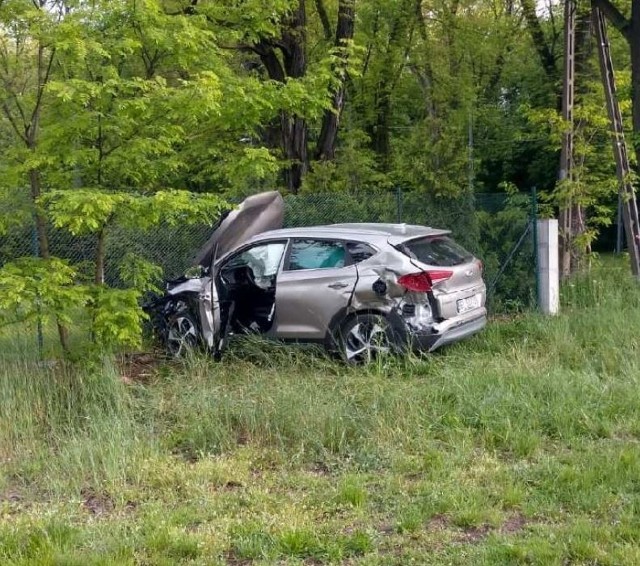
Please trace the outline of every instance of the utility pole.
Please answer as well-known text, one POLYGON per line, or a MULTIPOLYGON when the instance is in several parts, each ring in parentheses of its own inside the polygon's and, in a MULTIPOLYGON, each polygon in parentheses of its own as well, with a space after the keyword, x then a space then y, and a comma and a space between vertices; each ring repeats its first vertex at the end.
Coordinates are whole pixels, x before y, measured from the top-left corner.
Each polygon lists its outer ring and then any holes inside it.
POLYGON ((605 17, 597 6, 592 6, 592 18, 596 33, 601 73, 609 117, 612 127, 611 137, 619 182, 619 194, 626 239, 628 244, 632 274, 640 280, 640 221, 634 188, 631 179, 631 172, 624 135, 622 118, 617 98, 612 61, 610 51, 610 46, 607 34, 605 17))
MULTIPOLYGON (((562 117, 565 127, 562 138, 562 145, 558 181, 569 183, 573 180, 573 119, 574 97, 575 43, 575 23, 576 5, 575 0, 565 0, 564 43, 564 60, 562 106, 562 117)), ((570 275, 573 251, 573 228, 576 220, 573 216, 576 212, 573 200, 570 196, 564 204, 563 208, 560 212, 559 225, 561 255, 560 260, 560 270, 563 277, 570 275)))

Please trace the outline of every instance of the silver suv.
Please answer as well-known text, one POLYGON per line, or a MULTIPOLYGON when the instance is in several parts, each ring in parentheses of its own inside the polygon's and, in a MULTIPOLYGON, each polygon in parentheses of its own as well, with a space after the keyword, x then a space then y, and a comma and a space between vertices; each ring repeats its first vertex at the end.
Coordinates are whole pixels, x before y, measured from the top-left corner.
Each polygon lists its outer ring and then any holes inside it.
POLYGON ((250 332, 282 340, 321 343, 328 351, 338 353, 348 362, 366 362, 382 353, 399 352, 408 348, 429 351, 479 332, 486 324, 486 289, 482 276, 482 263, 451 239, 448 231, 413 225, 361 223, 283 229, 283 200, 278 192, 269 192, 250 197, 217 224, 210 239, 197 256, 195 276, 168 282, 166 294, 147 306, 158 334, 173 356, 202 343, 215 354, 221 353, 231 335, 250 332))

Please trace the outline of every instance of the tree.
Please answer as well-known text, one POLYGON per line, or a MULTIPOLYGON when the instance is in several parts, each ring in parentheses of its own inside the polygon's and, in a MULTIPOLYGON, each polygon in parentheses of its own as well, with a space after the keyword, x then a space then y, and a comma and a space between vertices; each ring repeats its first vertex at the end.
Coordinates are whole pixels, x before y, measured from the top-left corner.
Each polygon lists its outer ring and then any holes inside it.
MULTIPOLYGON (((316 151, 316 158, 323 160, 333 160, 335 156, 337 137, 340 118, 345 104, 346 80, 348 71, 350 48, 354 36, 355 22, 355 0, 339 0, 338 7, 338 18, 335 35, 336 63, 331 67, 335 82, 331 87, 331 107, 325 111, 316 151)), ((316 0, 316 4, 325 32, 325 37, 330 37, 330 26, 322 0, 316 0)))
MULTIPOLYGON (((154 39, 154 51, 148 49, 147 37, 161 37, 170 26, 155 1, 141 2, 95 2, 91 4, 14 2, 0 16, 6 18, 8 33, 3 37, 2 108, 14 138, 7 140, 8 157, 3 164, 4 189, 24 175, 30 180, 30 207, 35 215, 42 267, 33 262, 5 264, 0 275, 3 287, 14 284, 17 277, 40 281, 41 304, 52 304, 51 312, 57 318, 62 349, 68 353, 69 299, 76 298, 76 307, 91 306, 92 334, 106 345, 117 342, 130 342, 139 337, 141 314, 136 301, 141 289, 108 289, 104 284, 106 232, 112 226, 134 217, 136 226, 177 219, 187 223, 192 218, 211 221, 220 214, 224 201, 215 195, 191 196, 183 193, 162 191, 181 167, 178 151, 201 116, 218 112, 220 93, 217 77, 207 72, 197 73, 190 81, 157 74, 162 67, 162 46, 171 48, 171 71, 193 61, 208 39, 208 33, 182 27, 183 35, 167 46, 154 39), (73 235, 96 233, 94 285, 78 285, 72 267, 52 257, 46 216, 50 215, 56 227, 68 229, 73 235), (60 270, 60 276, 48 287, 44 278, 34 274, 60 270)), ((27 286, 24 298, 8 293, 17 303, 28 302, 27 286)))
MULTIPOLYGON (((45 213, 36 205, 43 192, 43 170, 46 160, 42 153, 42 130, 48 98, 47 88, 52 76, 55 61, 60 45, 72 40, 79 30, 67 21, 68 4, 59 0, 37 0, 32 2, 22 1, 0 3, 0 106, 13 135, 9 143, 11 150, 8 180, 16 182, 23 173, 28 181, 30 203, 35 222, 40 256, 46 260, 51 258, 45 213)), ((65 350, 69 349, 67 328, 59 320, 58 327, 61 344, 65 350)))
POLYGON ((288 191, 295 193, 300 189, 305 175, 311 169, 313 160, 332 160, 335 156, 340 117, 345 103, 345 86, 350 65, 355 21, 355 0, 338 0, 334 12, 324 0, 314 0, 314 10, 310 10, 305 0, 284 0, 268 3, 240 4, 232 0, 217 2, 195 0, 188 5, 188 13, 205 15, 212 28, 217 30, 217 44, 226 49, 232 49, 238 53, 240 65, 267 83, 274 83, 280 87, 280 97, 272 100, 274 115, 268 123, 264 123, 258 139, 271 148, 278 148, 283 162, 283 182, 288 191), (309 124, 320 120, 320 131, 314 151, 310 151, 309 124), (316 57, 309 59, 309 44, 319 46, 316 57), (321 27, 321 35, 316 35, 312 19, 321 27), (305 100, 300 99, 301 87, 305 88, 305 100), (334 35, 333 28, 334 17, 336 22, 334 35))

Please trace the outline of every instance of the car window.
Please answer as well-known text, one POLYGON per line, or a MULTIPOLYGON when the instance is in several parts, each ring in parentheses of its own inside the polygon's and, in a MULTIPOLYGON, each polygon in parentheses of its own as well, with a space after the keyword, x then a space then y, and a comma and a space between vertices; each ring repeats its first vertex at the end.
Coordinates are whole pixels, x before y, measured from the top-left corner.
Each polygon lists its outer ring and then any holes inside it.
POLYGON ((376 250, 370 246, 361 242, 347 242, 346 247, 350 257, 352 264, 356 264, 369 258, 376 254, 376 250))
POLYGON ((232 270, 243 266, 247 266, 251 268, 255 279, 258 284, 274 277, 277 273, 284 251, 286 242, 271 242, 269 243, 256 245, 244 251, 228 260, 222 267, 222 272, 232 270))
POLYGON ((340 268, 345 266, 346 254, 343 244, 339 242, 324 240, 314 240, 307 239, 303 240, 293 240, 289 261, 288 270, 318 269, 327 268, 340 268))
POLYGON ((445 236, 432 236, 430 237, 416 239, 405 242, 399 246, 400 250, 410 257, 428 265, 439 266, 454 266, 469 262, 473 259, 473 255, 466 250, 449 237, 445 236))

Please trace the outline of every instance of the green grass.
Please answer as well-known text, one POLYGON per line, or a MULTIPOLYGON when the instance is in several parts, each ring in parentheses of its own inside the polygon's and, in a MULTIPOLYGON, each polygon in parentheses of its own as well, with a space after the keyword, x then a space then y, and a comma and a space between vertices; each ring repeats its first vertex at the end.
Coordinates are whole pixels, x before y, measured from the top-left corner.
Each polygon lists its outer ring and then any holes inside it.
POLYGON ((424 358, 389 359, 365 368, 344 367, 315 352, 250 342, 237 344, 221 364, 197 357, 180 364, 161 364, 148 378, 132 385, 123 382, 118 364, 110 361, 85 367, 43 364, 13 355, 0 362, 0 564, 302 564, 325 563, 376 564, 640 564, 640 289, 617 265, 608 264, 563 287, 563 314, 552 319, 533 314, 494 322, 478 337, 424 358))

